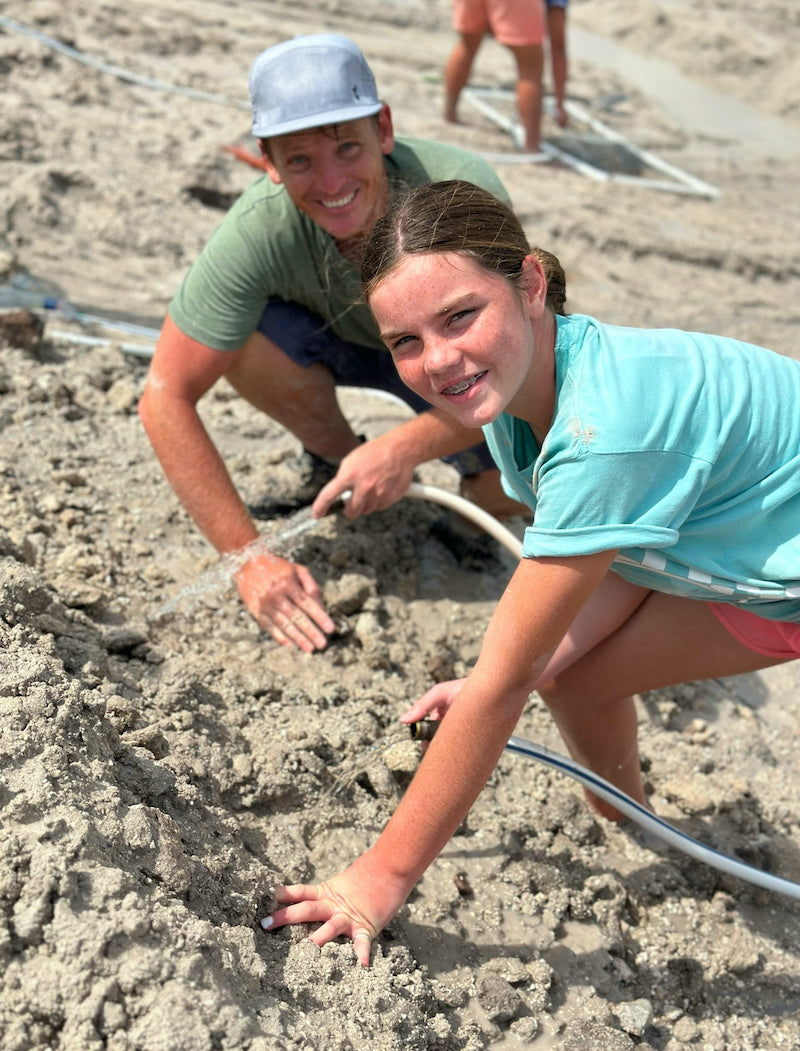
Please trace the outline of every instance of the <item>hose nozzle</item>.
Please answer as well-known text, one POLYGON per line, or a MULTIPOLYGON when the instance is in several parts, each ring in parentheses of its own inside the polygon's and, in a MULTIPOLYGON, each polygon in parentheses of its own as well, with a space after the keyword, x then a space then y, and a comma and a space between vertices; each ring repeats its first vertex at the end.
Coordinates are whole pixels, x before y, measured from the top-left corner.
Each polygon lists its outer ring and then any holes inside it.
POLYGON ((440 721, 425 719, 409 724, 410 734, 413 741, 428 741, 432 740, 440 725, 440 721))

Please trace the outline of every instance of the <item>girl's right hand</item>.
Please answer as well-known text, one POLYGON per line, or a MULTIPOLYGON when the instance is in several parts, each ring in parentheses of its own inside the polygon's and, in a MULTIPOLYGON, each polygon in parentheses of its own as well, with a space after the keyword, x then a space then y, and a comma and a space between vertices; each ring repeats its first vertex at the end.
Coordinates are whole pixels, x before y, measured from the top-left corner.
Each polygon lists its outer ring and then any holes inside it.
POLYGON ((429 690, 406 712, 400 717, 400 721, 406 724, 410 724, 421 720, 427 717, 436 720, 442 719, 460 691, 466 678, 438 683, 429 690))
POLYGON ((414 883, 404 882, 381 866, 372 850, 365 853, 339 875, 318 885, 293 885, 276 887, 275 900, 279 907, 261 921, 262 928, 276 930, 285 925, 322 921, 322 925, 309 935, 311 941, 321 947, 339 936, 352 938, 356 955, 362 966, 369 967, 371 942, 390 920, 406 899, 414 883))

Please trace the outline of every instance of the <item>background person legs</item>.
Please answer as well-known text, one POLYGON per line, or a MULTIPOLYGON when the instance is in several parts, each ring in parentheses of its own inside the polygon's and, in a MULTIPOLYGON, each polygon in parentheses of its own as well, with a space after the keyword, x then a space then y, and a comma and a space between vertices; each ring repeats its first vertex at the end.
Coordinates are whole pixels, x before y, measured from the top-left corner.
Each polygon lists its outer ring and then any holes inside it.
POLYGON ((565 127, 568 122, 568 116, 565 108, 568 65, 566 47, 566 7, 555 3, 547 2, 547 29, 549 44, 551 73, 553 90, 555 101, 555 115, 557 124, 561 127, 565 127))
POLYGON ((543 50, 542 44, 510 47, 517 65, 517 82, 516 87, 517 107, 524 134, 524 148, 526 152, 538 153, 540 146, 540 135, 542 96, 543 50))
POLYGON ((457 107, 461 92, 468 82, 473 62, 479 48, 484 35, 484 30, 473 33, 461 33, 459 39, 452 50, 445 66, 445 100, 444 119, 451 123, 459 123, 457 115, 457 107))
POLYGON ((516 98, 522 132, 517 146, 527 152, 539 152, 540 134, 544 35, 545 31, 544 0, 452 0, 453 27, 459 34, 459 39, 452 50, 445 65, 445 96, 444 119, 452 123, 458 123, 457 106, 461 92, 468 83, 474 60, 487 31, 513 54, 517 69, 516 98))

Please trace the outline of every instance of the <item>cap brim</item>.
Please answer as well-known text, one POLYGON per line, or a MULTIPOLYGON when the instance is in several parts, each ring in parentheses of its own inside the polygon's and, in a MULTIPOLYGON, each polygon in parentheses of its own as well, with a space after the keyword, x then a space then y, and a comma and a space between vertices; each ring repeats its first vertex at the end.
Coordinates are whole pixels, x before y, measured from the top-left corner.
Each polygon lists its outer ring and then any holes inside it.
POLYGON ((350 105, 332 110, 307 115, 293 120, 270 124, 265 122, 258 125, 254 123, 252 129, 252 135, 261 138, 270 138, 299 131, 331 125, 340 124, 374 115, 384 107, 382 102, 359 105, 350 105))

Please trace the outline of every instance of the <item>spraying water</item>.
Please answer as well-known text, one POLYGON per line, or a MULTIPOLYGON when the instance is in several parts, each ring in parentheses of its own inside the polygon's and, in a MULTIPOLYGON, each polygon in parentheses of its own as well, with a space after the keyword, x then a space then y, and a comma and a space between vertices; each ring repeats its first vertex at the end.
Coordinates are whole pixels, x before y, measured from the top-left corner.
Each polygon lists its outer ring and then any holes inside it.
POLYGON ((236 574, 252 559, 265 555, 290 557, 300 537, 314 527, 319 525, 319 520, 312 517, 311 508, 306 506, 284 519, 268 523, 263 534, 247 545, 235 551, 224 554, 217 563, 201 574, 196 580, 182 588, 175 597, 155 611, 154 620, 159 620, 179 611, 188 614, 207 598, 224 593, 229 587, 236 574))
MULTIPOLYGON (((224 555, 217 564, 200 576, 196 581, 182 589, 176 597, 156 611, 155 619, 160 619, 176 611, 179 606, 188 606, 187 613, 211 593, 224 591, 238 571, 250 560, 261 555, 289 556, 297 541, 304 533, 320 524, 320 520, 313 518, 310 507, 306 507, 283 519, 268 524, 263 535, 237 551, 224 555)), ((430 501, 455 510, 477 525, 505 547, 517 561, 522 555, 522 543, 518 537, 484 510, 457 494, 432 486, 412 482, 405 495, 409 497, 430 501)), ((349 491, 341 493, 338 501, 329 509, 328 514, 336 510, 339 503, 346 503, 353 494, 349 491)))

